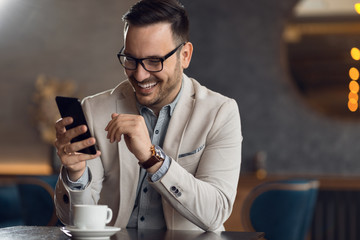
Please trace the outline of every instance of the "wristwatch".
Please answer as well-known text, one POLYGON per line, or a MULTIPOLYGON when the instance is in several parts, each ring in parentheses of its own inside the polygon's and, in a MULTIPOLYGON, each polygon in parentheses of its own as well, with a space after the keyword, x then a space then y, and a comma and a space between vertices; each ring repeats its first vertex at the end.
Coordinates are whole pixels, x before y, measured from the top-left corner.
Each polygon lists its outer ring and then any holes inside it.
POLYGON ((156 145, 152 145, 150 149, 150 150, 152 154, 150 158, 146 161, 142 163, 139 162, 139 164, 142 168, 147 169, 151 167, 157 163, 160 162, 164 161, 165 157, 165 153, 163 151, 160 147, 156 145))

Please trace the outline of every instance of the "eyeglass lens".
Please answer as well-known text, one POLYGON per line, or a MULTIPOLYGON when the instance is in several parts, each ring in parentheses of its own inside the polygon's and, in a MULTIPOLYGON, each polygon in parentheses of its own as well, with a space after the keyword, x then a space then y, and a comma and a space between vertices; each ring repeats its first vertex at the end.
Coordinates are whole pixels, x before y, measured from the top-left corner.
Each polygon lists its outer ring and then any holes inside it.
POLYGON ((131 57, 127 56, 119 56, 119 59, 122 64, 124 67, 125 68, 129 70, 135 70, 137 67, 137 62, 138 62, 148 71, 161 71, 162 69, 162 60, 158 58, 151 58, 139 60, 137 60, 131 57))

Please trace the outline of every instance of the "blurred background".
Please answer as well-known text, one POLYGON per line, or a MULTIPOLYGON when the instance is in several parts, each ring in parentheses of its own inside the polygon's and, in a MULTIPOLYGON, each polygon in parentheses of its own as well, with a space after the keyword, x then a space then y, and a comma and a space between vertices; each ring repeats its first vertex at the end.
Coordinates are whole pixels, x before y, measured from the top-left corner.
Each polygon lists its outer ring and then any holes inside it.
MULTIPOLYGON (((259 178, 270 175, 359 177, 360 173, 360 115, 358 107, 358 92, 360 33, 360 16, 355 7, 359 0, 259 0, 255 1, 235 0, 182 0, 189 13, 191 33, 190 37, 195 49, 192 62, 186 73, 211 89, 233 98, 238 102, 244 136, 241 174, 245 176, 261 169, 263 173, 259 178)), ((0 97, 1 103, 0 120, 0 175, 48 175, 56 172, 59 166, 52 145, 54 138, 53 124, 59 117, 54 99, 55 95, 74 96, 80 98, 112 88, 126 78, 116 56, 123 44, 123 29, 122 16, 136 0, 109 0, 105 1, 89 0, 0 0, 0 97)))
MULTIPOLYGON (((358 140, 360 136, 359 110, 353 112, 348 109, 348 100, 350 78, 349 69, 360 65, 350 54, 351 48, 360 47, 360 16, 353 7, 357 0, 290 0, 286 1, 276 0, 243 1, 231 0, 220 1, 212 0, 183 1, 188 11, 191 23, 191 40, 194 45, 194 54, 191 66, 186 72, 207 87, 237 100, 241 115, 244 140, 243 145, 242 172, 251 172, 259 156, 265 161, 267 173, 293 173, 351 175, 359 175, 360 168, 358 140)), ((92 0, 67 1, 43 0, 0 0, 0 98, 2 105, 0 115, 0 172, 20 171, 21 166, 40 171, 51 171, 53 156, 53 123, 59 117, 54 100, 55 95, 75 96, 80 98, 112 88, 126 77, 115 55, 123 45, 123 25, 121 17, 136 0, 110 0, 103 2, 92 0)))

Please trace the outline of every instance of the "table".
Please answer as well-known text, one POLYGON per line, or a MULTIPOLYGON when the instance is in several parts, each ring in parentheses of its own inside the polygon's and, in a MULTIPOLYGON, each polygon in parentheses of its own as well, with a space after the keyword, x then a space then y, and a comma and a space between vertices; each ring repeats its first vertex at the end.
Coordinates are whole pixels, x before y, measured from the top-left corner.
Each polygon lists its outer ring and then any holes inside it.
MULTIPOLYGON (((249 240, 264 239, 264 233, 250 232, 229 232, 225 231, 216 233, 214 232, 190 231, 172 230, 144 230, 126 229, 122 229, 110 238, 112 240, 249 240)), ((14 227, 0 228, 0 239, 3 240, 67 240, 71 239, 60 230, 60 227, 46 227, 24 226, 16 226, 14 227)))

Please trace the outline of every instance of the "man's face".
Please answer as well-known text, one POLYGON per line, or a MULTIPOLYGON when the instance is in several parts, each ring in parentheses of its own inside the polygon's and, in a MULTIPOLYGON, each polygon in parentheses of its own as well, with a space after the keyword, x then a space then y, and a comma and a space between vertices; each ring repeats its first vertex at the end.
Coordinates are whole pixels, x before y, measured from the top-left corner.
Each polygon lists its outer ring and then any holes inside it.
MULTIPOLYGON (((156 113, 164 106, 172 102, 175 98, 181 87, 183 69, 179 55, 176 53, 163 62, 163 70, 159 72, 148 72, 139 63, 136 70, 124 70, 134 88, 138 102, 150 108, 156 113)), ((162 57, 169 53, 172 50, 177 47, 173 39, 170 23, 158 23, 152 25, 137 27, 139 26, 130 26, 125 33, 125 43, 124 54, 136 58, 158 57, 162 57)), ((181 47, 178 51, 181 51, 181 47)))

